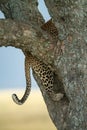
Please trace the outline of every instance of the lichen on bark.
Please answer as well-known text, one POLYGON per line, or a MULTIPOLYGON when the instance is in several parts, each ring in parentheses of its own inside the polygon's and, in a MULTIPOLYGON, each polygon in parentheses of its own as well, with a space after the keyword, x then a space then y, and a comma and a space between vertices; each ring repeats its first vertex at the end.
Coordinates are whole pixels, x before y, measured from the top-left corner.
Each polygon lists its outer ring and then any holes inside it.
POLYGON ((54 87, 56 92, 62 91, 60 92, 66 93, 64 97, 61 101, 57 102, 53 102, 48 96, 46 93, 43 93, 43 87, 40 81, 34 73, 34 75, 37 81, 45 101, 50 116, 57 129, 62 130, 86 130, 87 128, 87 0, 69 0, 65 1, 61 0, 45 0, 48 10, 58 30, 58 41, 56 45, 52 44, 49 38, 47 32, 45 35, 45 33, 41 28, 41 27, 44 22, 43 18, 38 10, 37 5, 37 0, 8 0, 6 4, 6 1, 1 1, 0 4, 0 8, 4 13, 9 20, 0 20, 0 46, 13 46, 22 49, 28 50, 35 56, 39 59, 41 60, 48 65, 50 65, 54 71, 54 87), (10 28, 9 26, 10 23, 10 28), (60 49, 61 51, 58 50, 60 49))

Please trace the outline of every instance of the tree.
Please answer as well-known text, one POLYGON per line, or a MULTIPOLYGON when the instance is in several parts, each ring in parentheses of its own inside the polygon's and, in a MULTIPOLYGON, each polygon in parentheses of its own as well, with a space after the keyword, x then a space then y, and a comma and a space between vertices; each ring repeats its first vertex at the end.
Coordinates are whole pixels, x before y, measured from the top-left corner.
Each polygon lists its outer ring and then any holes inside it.
POLYGON ((75 0, 65 0, 67 1, 59 0, 45 0, 46 5, 52 18, 54 23, 58 30, 58 37, 57 35, 58 41, 53 43, 52 39, 52 35, 48 32, 41 29, 41 27, 44 23, 43 17, 41 15, 37 8, 38 4, 37 0, 0 0, 0 8, 4 14, 6 18, 5 20, 0 20, 0 47, 3 46, 12 46, 18 48, 22 50, 27 50, 32 53, 32 55, 42 60, 45 64, 50 65, 52 69, 54 72, 54 87, 56 92, 61 92, 65 93, 65 95, 62 100, 58 102, 54 102, 46 93, 43 93, 43 87, 40 80, 39 80, 35 74, 34 75, 34 76, 37 81, 40 88, 50 116, 53 122, 58 130, 86 130, 87 128, 87 0, 81 0, 83 1, 75 0))

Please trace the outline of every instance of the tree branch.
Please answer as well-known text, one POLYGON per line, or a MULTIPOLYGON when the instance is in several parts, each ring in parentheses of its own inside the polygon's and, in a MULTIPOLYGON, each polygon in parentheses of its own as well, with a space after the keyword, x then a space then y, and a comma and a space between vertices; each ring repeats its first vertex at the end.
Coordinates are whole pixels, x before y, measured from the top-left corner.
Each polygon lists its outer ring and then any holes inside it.
POLYGON ((31 52, 34 55, 40 59, 44 60, 44 58, 47 59, 46 64, 52 64, 54 56, 54 47, 53 49, 51 42, 50 44, 50 40, 49 42, 47 37, 46 39, 46 35, 43 34, 41 29, 41 32, 39 32, 31 26, 31 25, 15 21, 14 21, 10 19, 5 19, 7 20, 0 20, 0 46, 13 46, 19 48, 23 50, 27 50, 31 52))
POLYGON ((14 21, 8 20, 0 21, 0 46, 14 46, 23 49, 27 49, 34 55, 39 58, 44 62, 47 64, 49 64, 53 65, 53 69, 55 69, 56 70, 54 74, 55 83, 54 85, 55 89, 60 88, 66 93, 67 97, 66 99, 66 95, 59 103, 52 102, 46 94, 47 93, 43 93, 43 87, 41 83, 37 77, 35 76, 42 92, 44 98, 50 115, 57 128, 61 130, 76 130, 80 129, 82 130, 86 130, 87 126, 87 73, 86 75, 87 69, 87 10, 86 12, 87 7, 87 3, 85 0, 81 2, 77 0, 76 2, 73 0, 66 1, 60 0, 55 0, 55 2, 52 0, 45 0, 47 6, 51 15, 55 22, 56 26, 57 28, 58 26, 59 33, 58 38, 59 38, 57 44, 61 46, 58 49, 58 45, 54 46, 49 39, 47 34, 46 34, 42 31, 40 27, 42 24, 43 19, 40 14, 37 8, 36 4, 37 0, 24 1, 26 2, 19 0, 11 0, 9 3, 10 8, 9 9, 12 18, 18 21, 14 21), (59 53, 59 49, 63 51, 60 55, 59 53), (57 86, 61 79, 61 85, 57 86), (24 22, 25 23, 20 23, 20 22, 24 22), (57 72, 58 78, 56 75, 57 72), (19 21, 19 23, 16 22, 19 21), (61 41, 59 41, 60 38, 61 41), (39 21, 38 19, 39 16, 39 21))
POLYGON ((0 20, 0 46, 14 46, 20 48, 22 47, 20 46, 24 46, 25 43, 27 47, 32 40, 32 42, 36 41, 39 41, 37 37, 36 38, 36 33, 32 33, 36 31, 29 26, 30 25, 20 23, 16 21, 14 21, 10 19, 5 19, 7 20, 0 20))

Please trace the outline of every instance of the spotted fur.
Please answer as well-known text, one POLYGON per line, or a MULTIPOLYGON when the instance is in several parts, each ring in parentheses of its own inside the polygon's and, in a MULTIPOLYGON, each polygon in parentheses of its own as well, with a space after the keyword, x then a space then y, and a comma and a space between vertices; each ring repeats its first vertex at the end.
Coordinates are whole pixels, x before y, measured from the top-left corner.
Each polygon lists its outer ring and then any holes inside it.
POLYGON ((52 23, 52 19, 50 19, 50 20, 46 22, 46 23, 41 26, 41 30, 42 29, 45 31, 51 36, 52 40, 53 43, 57 43, 58 39, 58 32, 57 28, 53 22, 52 23))
POLYGON ((31 85, 30 72, 30 66, 32 69, 41 81, 44 88, 44 91, 47 92, 48 95, 55 101, 59 101, 63 96, 64 95, 60 93, 56 94, 55 93, 53 90, 53 81, 54 83, 53 76, 53 71, 45 64, 44 63, 33 56, 28 52, 25 52, 25 69, 26 85, 26 89, 24 94, 22 98, 23 99, 18 99, 17 95, 15 94, 12 95, 12 97, 15 103, 20 105, 24 103, 28 97, 29 94, 31 89, 31 85))

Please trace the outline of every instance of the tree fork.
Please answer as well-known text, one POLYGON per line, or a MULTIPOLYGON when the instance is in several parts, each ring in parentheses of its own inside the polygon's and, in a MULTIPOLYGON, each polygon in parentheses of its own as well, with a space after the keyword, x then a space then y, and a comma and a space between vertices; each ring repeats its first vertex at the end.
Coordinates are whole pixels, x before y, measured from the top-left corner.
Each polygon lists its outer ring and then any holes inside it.
POLYGON ((8 0, 8 3, 3 3, 3 7, 1 2, 5 2, 4 1, 0 1, 0 8, 6 15, 7 18, 12 19, 20 23, 22 22, 24 23, 20 26, 16 26, 12 23, 15 26, 9 26, 8 21, 6 24, 5 20, 1 20, 0 23, 0 46, 12 46, 17 47, 21 49, 28 49, 34 55, 38 58, 39 58, 47 64, 51 65, 56 72, 54 75, 55 82, 54 85, 55 90, 57 91, 58 84, 62 84, 58 86, 60 86, 66 95, 61 101, 57 103, 52 101, 46 94, 47 93, 43 93, 43 87, 37 77, 35 76, 42 92, 49 114, 57 129, 62 130, 86 130, 87 128, 87 10, 86 12, 87 6, 87 1, 85 0, 81 1, 77 0, 77 1, 72 0, 68 1, 56 0, 55 2, 52 0, 45 0, 47 6, 50 14, 58 30, 58 40, 57 45, 55 51, 55 48, 49 39, 48 34, 45 33, 44 30, 41 30, 41 27, 44 23, 44 21, 38 10, 37 5, 37 0, 24 1, 18 0, 8 0), (14 35, 10 35, 15 33, 15 30, 18 35, 14 35), (60 54, 58 46, 60 46, 61 52, 60 54), (8 14, 6 14, 6 9, 8 9, 8 14), (7 26, 6 29, 3 25, 7 26), (7 34, 6 36, 6 32, 10 32, 7 34), (23 24, 27 24, 28 25, 23 25, 23 24), (13 31, 11 31, 12 28, 13 31))

